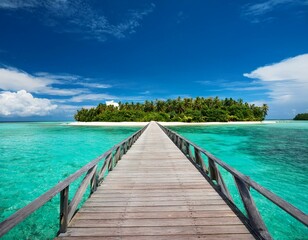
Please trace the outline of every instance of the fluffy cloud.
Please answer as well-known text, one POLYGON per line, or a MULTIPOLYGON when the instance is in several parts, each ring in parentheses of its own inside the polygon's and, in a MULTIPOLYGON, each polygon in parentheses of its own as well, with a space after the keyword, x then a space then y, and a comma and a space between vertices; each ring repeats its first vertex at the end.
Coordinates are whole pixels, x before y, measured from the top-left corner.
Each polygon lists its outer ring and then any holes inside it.
POLYGON ((244 76, 250 78, 254 78, 259 79, 263 81, 291 81, 289 80, 300 82, 308 82, 308 54, 304 54, 295 57, 286 59, 278 63, 276 63, 266 66, 258 68, 250 73, 245 73, 244 76))
POLYGON ((44 116, 50 114, 50 112, 56 109, 57 105, 52 104, 50 100, 41 98, 35 98, 31 94, 24 90, 22 90, 15 92, 4 92, 0 93, 0 116, 19 116, 23 117, 30 116, 44 116))
POLYGON ((80 89, 61 89, 53 87, 52 88, 52 84, 60 84, 59 80, 44 77, 34 76, 20 70, 11 68, 0 68, 0 89, 7 91, 14 91, 25 90, 29 92, 36 93, 46 94, 50 95, 67 96, 77 95, 85 91, 80 89))
POLYGON ((295 112, 308 111, 308 100, 307 96, 308 88, 308 54, 301 55, 286 59, 280 62, 257 68, 257 69, 249 73, 245 73, 244 76, 250 78, 257 79, 260 85, 267 89, 270 100, 269 104, 272 111, 277 113, 277 117, 279 112, 284 113, 284 116, 291 117, 295 112))

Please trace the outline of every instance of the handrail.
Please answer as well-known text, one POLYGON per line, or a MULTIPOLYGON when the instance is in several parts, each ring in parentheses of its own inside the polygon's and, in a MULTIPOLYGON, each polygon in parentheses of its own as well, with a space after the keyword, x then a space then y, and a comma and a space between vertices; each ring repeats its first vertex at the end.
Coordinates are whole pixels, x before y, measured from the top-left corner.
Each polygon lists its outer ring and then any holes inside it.
POLYGON ((247 176, 241 173, 196 144, 175 132, 157 123, 168 136, 179 148, 198 168, 201 171, 208 176, 219 192, 230 201, 233 202, 232 198, 220 172, 216 165, 217 164, 229 172, 233 176, 248 216, 246 219, 257 234, 263 239, 272 239, 266 227, 250 193, 250 187, 251 187, 290 215, 306 226, 308 226, 308 215, 303 212, 294 206, 270 191, 251 179, 247 176), (205 165, 201 153, 208 157, 208 170, 205 165), (195 155, 193 155, 189 146, 193 147, 195 155))
POLYGON ((146 129, 148 125, 147 125, 110 149, 78 170, 33 201, 7 218, 7 219, 0 223, 0 238, 18 224, 27 218, 32 213, 45 204, 59 193, 60 193, 60 224, 59 233, 65 233, 68 225, 76 212, 76 210, 89 184, 91 185, 91 194, 96 191, 97 187, 101 184, 104 179, 107 169, 110 171, 115 167, 117 163, 121 158, 146 129), (69 186, 83 174, 86 173, 84 178, 70 203, 68 198, 69 194, 69 186), (97 170, 99 163, 103 160, 105 160, 101 168, 97 170))

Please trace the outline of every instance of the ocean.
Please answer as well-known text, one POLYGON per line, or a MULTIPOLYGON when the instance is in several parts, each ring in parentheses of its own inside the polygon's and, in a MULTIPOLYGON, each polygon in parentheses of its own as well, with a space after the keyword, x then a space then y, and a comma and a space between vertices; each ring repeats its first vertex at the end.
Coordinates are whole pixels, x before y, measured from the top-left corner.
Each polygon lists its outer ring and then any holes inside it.
MULTIPOLYGON (((255 181, 289 202, 307 214, 308 212, 308 121, 279 121, 275 124, 237 125, 174 127, 170 128, 205 149, 231 166, 246 175, 255 181)), ((264 197, 252 190, 252 194, 271 235, 276 239, 308 239, 308 228, 303 225, 291 217, 264 197)), ((222 169, 222 173, 230 190, 235 202, 240 209, 244 210, 232 176, 222 169)))
MULTIPOLYGON (((140 127, 86 127, 65 125, 61 123, 35 122, 27 123, 0 123, 0 177, 1 181, 0 190, 0 221, 2 221, 14 212, 28 204, 36 198, 92 160, 106 151, 116 144, 140 129, 140 127)), ((3 239, 53 239, 58 230, 59 222, 59 196, 57 196, 19 225, 3 237, 3 239)), ((77 187, 76 183, 70 189, 71 194, 77 187)))
MULTIPOLYGON (((139 129, 141 127, 91 127, 71 126, 60 123, 45 123, 0 123, 0 221, 26 205, 87 163, 139 129)), ((200 126, 169 127, 196 143, 238 170, 285 199, 306 213, 308 212, 308 122, 281 121, 275 124, 200 126)), ((59 196, 55 198, 33 214, 26 220, 9 232, 3 239, 53 239, 58 229, 59 203, 59 196)), ((307 239, 308 230, 281 210, 252 190, 253 197, 274 239, 307 239)), ((234 201, 242 208, 232 177, 223 171, 226 181, 230 188, 234 201)), ((71 189, 77 188, 76 183, 71 189)))

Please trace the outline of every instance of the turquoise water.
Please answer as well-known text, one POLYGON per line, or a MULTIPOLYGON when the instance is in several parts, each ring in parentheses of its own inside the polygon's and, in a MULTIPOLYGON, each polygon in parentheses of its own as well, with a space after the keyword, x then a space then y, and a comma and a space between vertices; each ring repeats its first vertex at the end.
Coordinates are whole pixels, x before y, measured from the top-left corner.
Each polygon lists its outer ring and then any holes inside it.
MULTIPOLYGON (((136 131, 141 128, 131 127, 82 127, 70 126, 59 123, 0 123, 0 177, 1 181, 0 190, 0 221, 2 221, 14 212, 28 204, 43 193, 93 159, 98 156, 136 131)), ((57 196, 6 235, 3 239, 52 239, 58 231, 59 197, 57 196)), ((70 193, 78 186, 76 184, 72 186, 70 193)))
MULTIPOLYGON (((69 126, 58 123, 0 123, 0 221, 32 201, 37 197, 93 159, 140 128, 130 127, 79 127, 69 126)), ((195 142, 232 166, 293 204, 306 213, 308 212, 308 122, 291 122, 263 125, 200 126, 178 127, 171 128, 195 142)), ((57 196, 6 235, 3 239, 53 239, 58 229, 59 203, 59 197, 57 196)), ((252 192, 257 205, 271 233, 275 239, 308 239, 308 230, 261 196, 256 193, 252 192)), ((241 204, 232 178, 227 173, 223 172, 235 202, 241 204)), ((72 192, 76 189, 77 183, 71 187, 72 192)))
MULTIPOLYGON (((200 146, 206 149, 219 158, 265 187, 288 201, 307 214, 308 212, 308 122, 298 122, 291 121, 287 122, 279 122, 275 124, 245 125, 201 126, 169 127, 200 146)), ((252 191, 253 196, 264 220, 270 232, 275 239, 308 239, 308 229, 282 211, 256 192, 252 191)), ((232 177, 223 170, 223 174, 230 189, 235 202, 242 209, 237 191, 232 177)))

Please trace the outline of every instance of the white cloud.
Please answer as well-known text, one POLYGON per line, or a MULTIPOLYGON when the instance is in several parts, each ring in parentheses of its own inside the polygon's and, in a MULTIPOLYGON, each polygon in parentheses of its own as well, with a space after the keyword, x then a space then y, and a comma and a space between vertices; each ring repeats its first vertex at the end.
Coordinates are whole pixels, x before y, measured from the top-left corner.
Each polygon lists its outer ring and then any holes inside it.
POLYGON ((97 88, 104 89, 113 87, 109 84, 92 83, 83 82, 79 82, 76 84, 81 85, 85 87, 92 88, 97 88))
POLYGON ((250 78, 254 78, 259 79, 265 81, 286 81, 293 80, 303 82, 307 82, 308 78, 308 54, 304 54, 295 57, 286 59, 278 63, 276 63, 266 66, 258 68, 250 73, 245 73, 244 76, 250 78))
POLYGON ((243 6, 243 12, 242 10, 243 15, 247 17, 252 18, 251 21, 253 23, 258 23, 262 21, 266 21, 271 20, 274 18, 268 17, 263 17, 271 12, 278 9, 283 9, 283 8, 289 12, 290 12, 291 7, 308 5, 308 1, 306 0, 266 0, 266 1, 255 3, 255 2, 247 4, 243 6))
POLYGON ((70 85, 77 85, 89 88, 99 88, 101 89, 110 88, 113 86, 109 84, 104 84, 95 82, 93 81, 98 81, 98 79, 86 78, 83 77, 78 75, 68 74, 53 74, 45 72, 37 72, 39 73, 35 73, 35 75, 41 77, 45 78, 50 79, 54 82, 52 83, 61 84, 66 84, 69 82, 70 85))
POLYGON ((0 89, 7 91, 14 91, 25 90, 29 92, 36 93, 52 95, 69 96, 80 94, 86 91, 82 89, 61 89, 53 87, 52 88, 52 84, 58 84, 60 80, 51 79, 53 78, 40 77, 34 76, 25 72, 21 71, 17 69, 9 68, 0 68, 0 89))
POLYGON ((82 94, 77 96, 73 96, 73 97, 67 100, 67 102, 77 103, 81 102, 100 101, 100 102, 104 100, 109 100, 128 101, 141 101, 145 100, 144 96, 116 96, 108 94, 100 93, 97 94, 95 93, 91 94, 82 94))
POLYGON ((93 101, 100 101, 105 100, 118 99, 118 97, 112 95, 106 94, 83 94, 81 95, 75 96, 69 99, 68 101, 71 102, 76 102, 93 101))
POLYGON ((106 105, 109 106, 119 107, 119 103, 115 102, 113 101, 115 100, 110 100, 112 101, 106 101, 106 105))
POLYGON ((44 72, 35 73, 35 75, 32 75, 26 72, 13 68, 0 68, 0 90, 11 91, 25 90, 32 93, 45 94, 49 95, 64 96, 71 96, 88 93, 90 92, 90 89, 102 89, 111 88, 113 85, 107 84, 94 82, 92 81, 96 79, 84 78, 77 75, 63 74, 57 75, 44 72), (69 83, 70 86, 75 86, 75 88, 59 88, 53 86, 55 85, 63 85, 69 83))
POLYGON ((270 100, 269 104, 273 111, 279 117, 279 112, 284 113, 285 116, 292 117, 295 108, 298 112, 307 110, 308 103, 308 99, 307 95, 308 91, 308 54, 304 54, 283 60, 280 62, 258 68, 250 73, 245 73, 244 76, 249 78, 253 78, 258 80, 260 85, 267 89, 270 100))
POLYGON ((37 1, 33 0, 22 0, 24 1, 16 0, 1 0, 0 5, 1 8, 8 9, 26 8, 32 7, 36 5, 34 4, 37 4, 37 1))
POLYGON ((52 104, 50 100, 42 98, 35 98, 29 93, 24 90, 21 90, 16 92, 4 92, 0 93, 0 116, 18 116, 22 117, 31 116, 43 116, 48 115, 57 108, 57 105, 52 104))
POLYGON ((22 0, 0 0, 0 8, 10 10, 15 10, 19 9, 23 10, 40 11, 43 9, 47 11, 47 14, 44 14, 45 19, 42 21, 47 25, 51 27, 55 27, 56 31, 74 33, 83 33, 86 38, 93 38, 99 41, 105 41, 107 35, 119 38, 123 38, 130 34, 135 33, 137 29, 141 24, 142 19, 153 11, 155 7, 153 3, 142 9, 128 10, 126 13, 122 14, 122 21, 112 23, 106 16, 99 12, 99 10, 94 8, 88 1, 78 0, 22 0), (65 20, 65 24, 63 24, 63 20, 65 20))

